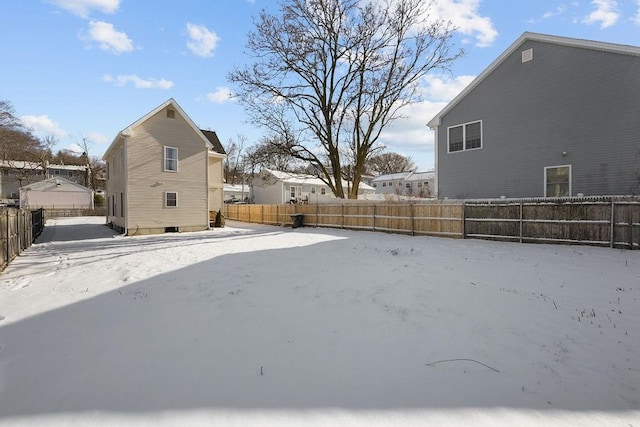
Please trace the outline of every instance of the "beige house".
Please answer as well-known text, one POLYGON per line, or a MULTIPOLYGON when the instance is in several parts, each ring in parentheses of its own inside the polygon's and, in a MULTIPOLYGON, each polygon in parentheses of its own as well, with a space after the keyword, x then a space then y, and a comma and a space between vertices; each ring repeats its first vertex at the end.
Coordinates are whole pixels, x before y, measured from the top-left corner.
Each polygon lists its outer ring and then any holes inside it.
POLYGON ((107 166, 106 200, 107 214, 107 223, 127 235, 133 235, 204 230, 210 228, 210 213, 221 210, 223 203, 223 163, 225 153, 215 132, 199 129, 172 97, 126 128, 119 132, 103 156, 107 166))

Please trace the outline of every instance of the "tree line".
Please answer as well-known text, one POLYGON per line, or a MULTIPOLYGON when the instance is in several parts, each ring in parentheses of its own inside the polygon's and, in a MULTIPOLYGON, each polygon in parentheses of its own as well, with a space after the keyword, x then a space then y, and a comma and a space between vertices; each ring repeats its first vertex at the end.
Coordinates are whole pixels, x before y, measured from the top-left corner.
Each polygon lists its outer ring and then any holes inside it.
POLYGON ((98 188, 97 178, 104 170, 104 164, 99 157, 90 155, 87 138, 83 136, 80 145, 83 150, 82 154, 67 150, 60 150, 53 152, 58 140, 52 135, 39 138, 16 117, 13 105, 7 100, 0 100, 0 159, 15 171, 19 179, 28 185, 36 180, 37 173, 41 170, 46 178, 48 174, 48 168, 50 164, 78 165, 87 167, 87 180, 86 185, 94 190, 98 188), (37 170, 25 165, 25 162, 37 165, 41 169, 37 170))

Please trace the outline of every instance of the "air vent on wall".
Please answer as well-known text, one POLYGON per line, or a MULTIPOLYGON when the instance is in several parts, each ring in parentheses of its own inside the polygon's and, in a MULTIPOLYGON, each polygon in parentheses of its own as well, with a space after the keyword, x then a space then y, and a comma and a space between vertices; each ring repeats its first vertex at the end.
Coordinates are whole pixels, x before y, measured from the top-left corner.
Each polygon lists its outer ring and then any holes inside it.
POLYGON ((533 60, 533 49, 532 48, 522 51, 522 63, 528 62, 533 60))

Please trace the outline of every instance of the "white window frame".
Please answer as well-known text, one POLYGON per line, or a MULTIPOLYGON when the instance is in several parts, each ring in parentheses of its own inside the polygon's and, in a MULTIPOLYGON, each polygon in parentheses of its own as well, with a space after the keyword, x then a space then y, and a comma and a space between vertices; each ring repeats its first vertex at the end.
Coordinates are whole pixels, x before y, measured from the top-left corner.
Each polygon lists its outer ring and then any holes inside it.
POLYGON ((483 148, 483 120, 476 120, 451 126, 447 127, 447 153, 456 153, 468 151, 478 150, 483 148), (480 123, 480 146, 472 148, 467 148, 466 133, 466 127, 471 124, 475 124, 480 123), (450 134, 450 129, 459 127, 462 127, 463 132, 462 139, 462 149, 460 150, 451 151, 450 134))
POLYGON ((290 186, 289 193, 290 199, 295 199, 296 197, 296 187, 294 186, 290 186))
POLYGON ((178 206, 178 193, 175 191, 165 191, 164 194, 164 207, 167 208, 177 208, 178 206), (175 196, 175 206, 169 205, 168 202, 168 195, 170 194, 174 194, 175 196))
POLYGON ((320 192, 321 195, 326 195, 326 189, 325 187, 321 187, 320 192))
POLYGON ((179 168, 179 151, 177 147, 168 146, 164 146, 163 167, 164 171, 167 172, 178 172, 179 168), (167 166, 167 161, 169 160, 175 160, 175 169, 168 169, 167 166), (173 158, 169 158, 167 154, 168 149, 169 150, 175 150, 175 159, 173 158))
POLYGON ((571 164, 564 164, 566 165, 562 165, 550 166, 544 167, 544 197, 557 197, 555 196, 548 196, 547 193, 547 171, 550 169, 567 168, 569 169, 568 196, 565 197, 571 197, 572 195, 572 168, 571 164))

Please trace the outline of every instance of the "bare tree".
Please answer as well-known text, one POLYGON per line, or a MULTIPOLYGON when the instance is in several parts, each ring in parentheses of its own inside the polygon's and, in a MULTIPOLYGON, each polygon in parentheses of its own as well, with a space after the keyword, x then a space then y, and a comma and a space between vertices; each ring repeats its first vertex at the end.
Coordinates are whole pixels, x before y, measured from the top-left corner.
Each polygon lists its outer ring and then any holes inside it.
POLYGON ((231 138, 229 140, 227 146, 224 147, 227 156, 224 162, 224 178, 226 183, 231 184, 235 184, 236 180, 242 179, 244 173, 243 166, 243 155, 244 145, 246 142, 246 136, 238 134, 235 139, 231 138))
POLYGON ((286 148, 286 143, 283 142, 279 136, 275 136, 264 137, 259 143, 248 149, 245 157, 247 169, 253 174, 259 168, 265 168, 287 172, 291 172, 298 168, 295 157, 294 159, 286 148))
POLYGON ((106 164, 99 156, 91 155, 89 145, 89 139, 86 135, 81 135, 81 142, 80 146, 83 151, 80 156, 80 164, 86 167, 84 177, 85 181, 84 185, 95 191, 99 188, 98 183, 98 179, 106 171, 106 164))
POLYGON ((382 6, 377 2, 365 2, 358 0, 282 0, 280 13, 274 16, 262 11, 256 22, 256 30, 250 34, 247 46, 254 58, 254 62, 229 74, 229 80, 237 86, 237 96, 254 122, 281 136, 282 145, 291 156, 314 165, 337 197, 345 197, 342 182, 343 163, 353 163, 353 184, 348 197, 355 198, 366 161, 379 145, 381 131, 399 116, 400 108, 420 99, 418 88, 421 78, 434 69, 445 69, 462 54, 461 50, 453 50, 451 41, 454 29, 451 24, 440 20, 429 20, 428 10, 430 5, 421 0, 390 0, 382 6))
POLYGON ((0 154, 1 160, 9 161, 13 160, 24 161, 33 161, 33 153, 41 149, 41 141, 30 132, 15 115, 13 107, 7 100, 0 100, 0 154))
POLYGON ((398 153, 384 153, 370 157, 367 163, 367 170, 375 174, 385 174, 402 172, 414 170, 416 166, 411 157, 406 157, 398 153))

